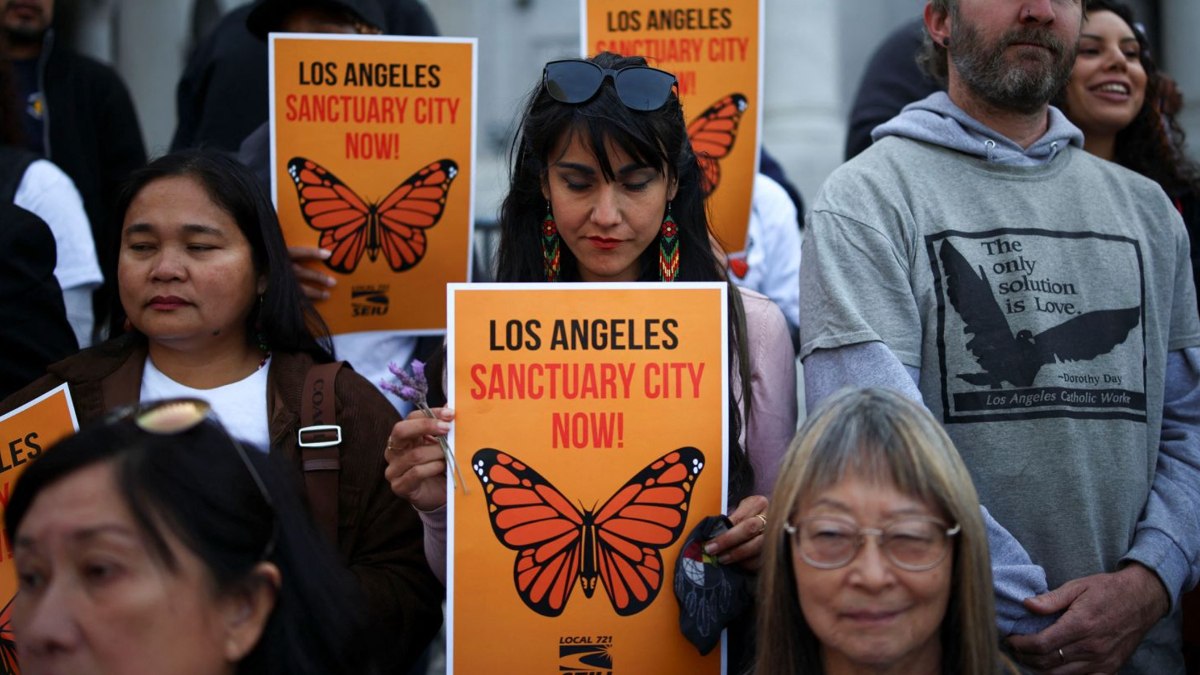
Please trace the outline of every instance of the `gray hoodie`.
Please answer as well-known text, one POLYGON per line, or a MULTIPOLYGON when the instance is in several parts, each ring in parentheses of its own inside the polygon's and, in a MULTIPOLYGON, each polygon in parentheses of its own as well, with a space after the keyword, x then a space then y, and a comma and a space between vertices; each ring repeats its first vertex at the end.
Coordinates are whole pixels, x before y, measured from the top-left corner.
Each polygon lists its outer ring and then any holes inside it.
POLYGON ((895 117, 872 130, 872 140, 876 142, 887 136, 895 136, 929 143, 985 159, 989 162, 1014 166, 1033 166, 1049 161, 1068 145, 1083 146, 1083 133, 1056 108, 1049 108, 1049 127, 1044 135, 1027 149, 972 118, 955 104, 945 92, 936 92, 925 99, 909 104, 895 117))
MULTIPOLYGON (((1073 197, 1063 223, 1113 233, 1164 241, 1183 225, 1154 184, 1082 151, 1082 133, 1051 107, 1047 132, 1027 149, 968 116, 942 92, 910 105, 871 134, 877 142, 888 136, 915 141, 884 140, 836 171, 825 184, 809 215, 801 277, 801 331, 806 397, 809 408, 842 386, 890 386, 910 395, 942 410, 935 380, 924 382, 921 354, 940 353, 919 341, 936 339, 934 328, 905 344, 888 319, 904 313, 907 302, 927 316, 937 313, 936 305, 913 298, 912 278, 926 287, 930 266, 924 236, 949 223, 1002 222, 1008 199, 1015 215, 1024 203, 1045 204, 1039 222, 1055 223, 1067 203, 1051 194, 1060 189, 1073 197), (877 272, 883 280, 868 294, 856 285, 862 275, 877 272), (1137 210, 1133 216, 1108 206, 1124 193, 1137 210), (938 195, 971 195, 976 201, 938 200, 938 195), (903 362, 893 349, 902 349, 910 358, 903 362), (1132 229, 1145 220, 1152 224, 1143 231, 1132 229), (931 230, 912 221, 918 215, 931 230)), ((1174 294, 1157 294, 1152 307, 1172 313, 1171 343, 1160 329, 1151 359, 1162 374, 1144 386, 1161 415, 1160 428, 1146 437, 1147 446, 1157 445, 1150 492, 1123 555, 1108 554, 1104 570, 1136 562, 1157 573, 1176 613, 1181 590, 1194 586, 1200 575, 1200 529, 1196 526, 1200 503, 1196 476, 1200 468, 1200 334, 1194 318, 1177 318, 1195 301, 1191 285, 1176 281, 1184 276, 1164 259, 1144 276, 1156 279, 1155 288, 1170 288, 1174 294)), ((1092 553, 1082 548, 1061 552, 1065 541, 1034 537, 1029 541, 1045 549, 1036 566, 1020 542, 988 518, 998 623, 1003 634, 1032 632, 1040 620, 1021 605, 1022 599, 1048 590, 1044 564, 1067 568, 1092 553)), ((1134 672, 1170 672, 1179 659, 1177 613, 1149 633, 1134 659, 1134 672)), ((1050 438, 1054 429, 1041 436, 1023 436, 1014 449, 1026 451, 1032 442, 1051 449, 1044 455, 1057 461, 1066 444, 1050 438)), ((993 497, 992 508, 1043 496, 1015 491, 993 497)), ((1112 492, 1098 489, 1090 493, 1108 507, 1116 503, 1112 492)), ((1030 520, 1009 519, 1011 525, 1042 524, 1036 513, 1030 520)), ((1055 514, 1063 495, 1057 490, 1049 501, 1055 514)), ((1054 581, 1073 578, 1064 570, 1054 581)), ((1053 259, 1048 245, 1042 262, 1053 259)), ((1093 475, 1104 483, 1103 471, 1093 475)))

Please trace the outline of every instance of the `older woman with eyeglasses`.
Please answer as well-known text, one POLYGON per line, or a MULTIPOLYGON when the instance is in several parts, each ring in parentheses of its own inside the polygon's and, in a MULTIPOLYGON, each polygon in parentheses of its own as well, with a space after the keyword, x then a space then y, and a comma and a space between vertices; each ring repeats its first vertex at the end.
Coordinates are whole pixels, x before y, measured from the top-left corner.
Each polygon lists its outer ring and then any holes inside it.
POLYGON ((922 406, 886 389, 848 390, 831 398, 805 422, 782 465, 769 511, 759 601, 757 673, 875 673, 992 675, 1008 667, 998 648, 987 540, 975 488, 956 450, 934 418, 922 406))

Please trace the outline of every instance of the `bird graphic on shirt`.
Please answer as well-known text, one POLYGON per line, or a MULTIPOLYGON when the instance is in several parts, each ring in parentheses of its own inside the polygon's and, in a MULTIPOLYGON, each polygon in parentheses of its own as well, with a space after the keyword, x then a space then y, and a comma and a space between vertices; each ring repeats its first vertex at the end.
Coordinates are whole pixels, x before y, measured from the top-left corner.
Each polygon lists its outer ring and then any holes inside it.
POLYGON ((1140 322, 1140 307, 1093 311, 1077 316, 1037 334, 1025 329, 1014 334, 996 298, 983 268, 976 270, 948 241, 941 245, 939 256, 945 273, 946 295, 964 322, 963 332, 973 336, 965 343, 984 372, 960 374, 956 376, 970 384, 998 389, 1004 381, 1018 387, 1031 386, 1042 366, 1059 361, 1085 361, 1110 352, 1127 339, 1130 333, 1140 322))

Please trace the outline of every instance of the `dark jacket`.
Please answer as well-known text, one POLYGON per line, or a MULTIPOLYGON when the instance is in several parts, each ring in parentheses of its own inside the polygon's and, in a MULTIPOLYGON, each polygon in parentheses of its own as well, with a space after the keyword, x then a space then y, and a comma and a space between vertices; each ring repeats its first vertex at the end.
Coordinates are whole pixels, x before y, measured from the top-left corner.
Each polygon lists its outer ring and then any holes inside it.
MULTIPOLYGON (((443 588, 425 562, 422 527, 413 507, 393 494, 384 478, 383 448, 399 414, 371 384, 348 368, 341 368, 335 384, 337 422, 343 429, 338 504, 338 552, 365 592, 371 621, 378 635, 379 652, 387 673, 406 673, 440 628, 443 588)), ((0 403, 1 414, 62 383, 67 381, 81 427, 97 419, 112 408, 138 402, 146 353, 144 337, 126 334, 51 366, 46 376, 0 403)), ((303 489, 297 441, 301 400, 305 376, 313 361, 308 355, 277 353, 272 357, 268 379, 268 413, 272 455, 295 469, 295 478, 303 489)))
POLYGON ((850 112, 844 160, 849 160, 872 144, 871 130, 897 115, 906 104, 923 99, 941 88, 917 63, 917 57, 921 54, 925 30, 923 20, 918 18, 895 29, 874 52, 863 74, 850 112))
POLYGON ((76 352, 78 348, 74 334, 67 320, 61 290, 54 275, 55 261, 55 241, 49 228, 38 216, 10 203, 0 202, 0 327, 0 398, 5 397, 41 376, 48 365, 76 352))
MULTIPOLYGON (((247 17, 258 3, 251 3, 230 11, 200 43, 189 58, 176 90, 178 123, 171 145, 172 150, 194 147, 208 147, 235 152, 244 138, 269 119, 268 62, 267 44, 254 36, 246 26, 247 17)), ((381 4, 385 19, 385 32, 390 34, 437 35, 437 29, 425 6, 416 0, 383 0, 381 4)))
POLYGON ((40 64, 40 83, 46 106, 45 129, 46 157, 57 165, 71 178, 81 195, 91 226, 105 278, 110 283, 115 277, 113 268, 119 224, 115 222, 115 207, 120 186, 132 171, 146 164, 146 153, 136 113, 128 91, 116 72, 107 66, 55 43, 53 31, 46 33, 40 64))

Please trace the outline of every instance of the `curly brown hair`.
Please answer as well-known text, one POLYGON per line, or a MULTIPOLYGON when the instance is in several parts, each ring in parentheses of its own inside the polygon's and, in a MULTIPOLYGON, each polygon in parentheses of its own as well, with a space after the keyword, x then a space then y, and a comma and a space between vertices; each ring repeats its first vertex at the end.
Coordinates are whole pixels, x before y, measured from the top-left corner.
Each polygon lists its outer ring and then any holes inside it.
MULTIPOLYGON (((1137 39, 1139 47, 1139 59, 1147 77, 1146 88, 1143 105, 1132 122, 1116 135, 1114 161, 1155 181, 1172 196, 1187 192, 1200 192, 1200 166, 1186 156, 1184 149, 1186 136, 1176 117, 1182 106, 1182 97, 1173 79, 1159 69, 1150 49, 1149 40, 1141 24, 1136 21, 1129 6, 1109 0, 1088 0, 1087 12, 1109 11, 1121 18, 1130 27, 1137 39)), ((1054 99, 1054 104, 1071 117, 1064 90, 1054 99)))

